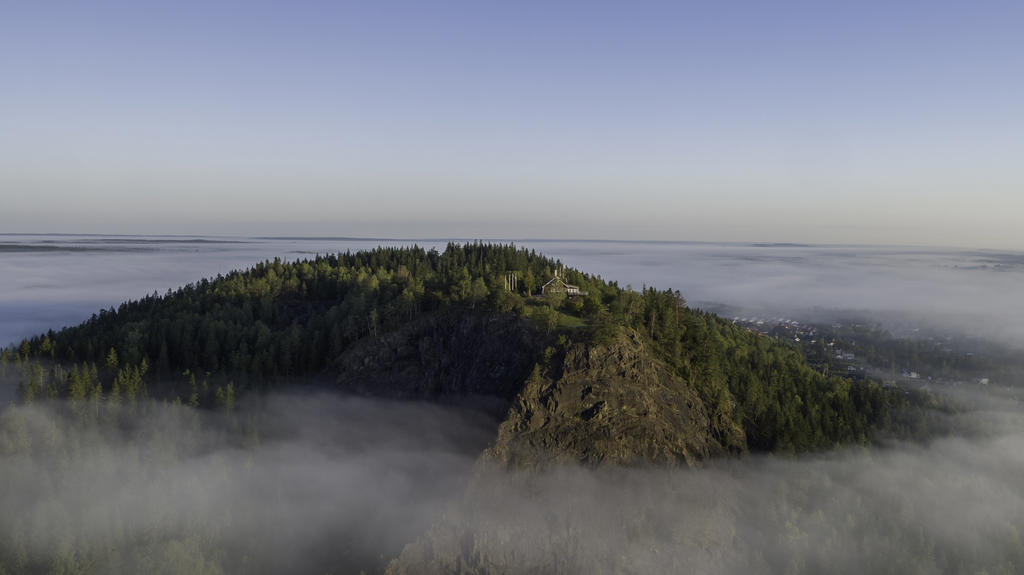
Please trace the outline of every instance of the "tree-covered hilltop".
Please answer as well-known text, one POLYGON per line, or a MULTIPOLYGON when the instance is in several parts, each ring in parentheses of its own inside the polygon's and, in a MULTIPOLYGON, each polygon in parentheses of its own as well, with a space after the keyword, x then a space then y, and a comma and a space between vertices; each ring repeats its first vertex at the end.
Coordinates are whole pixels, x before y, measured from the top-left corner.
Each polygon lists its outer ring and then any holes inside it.
POLYGON ((196 406, 229 406, 245 389, 286 384, 298 375, 334 380, 344 389, 375 395, 450 399, 468 395, 496 397, 515 421, 501 428, 506 443, 496 449, 514 463, 527 450, 563 451, 574 460, 629 462, 650 458, 688 462, 721 452, 816 450, 843 443, 868 441, 876 431, 901 426, 895 415, 910 407, 906 396, 869 382, 858 384, 814 372, 796 349, 687 306, 679 292, 646 287, 637 293, 513 245, 449 244, 443 252, 418 248, 381 248, 288 263, 277 260, 106 309, 80 325, 36 337, 3 352, 3 362, 24 365, 23 398, 62 397, 100 401, 134 401, 147 395, 174 398, 196 406), (538 296, 539 287, 557 274, 583 294, 570 297, 563 289, 538 296), (700 429, 701 440, 680 437, 680 421, 700 429), (35 356, 56 362, 53 369, 25 368, 35 356), (604 437, 609 443, 602 448, 588 438, 604 437))
MULTIPOLYGON (((523 295, 529 293, 541 278, 551 275, 558 263, 510 246, 475 244, 451 245, 442 253, 417 248, 380 248, 370 251, 323 256, 287 264, 278 259, 212 279, 204 279, 162 296, 155 294, 102 311, 81 325, 34 338, 21 346, 23 351, 70 360, 102 363, 113 348, 122 362, 135 364, 147 358, 157 376, 176 374, 186 369, 200 373, 245 375, 249 381, 319 372, 353 342, 386 333, 422 315, 448 306, 485 309, 509 309, 523 300, 501 290, 503 270, 520 270, 523 295)), ((577 281, 591 281, 577 273, 577 281)))

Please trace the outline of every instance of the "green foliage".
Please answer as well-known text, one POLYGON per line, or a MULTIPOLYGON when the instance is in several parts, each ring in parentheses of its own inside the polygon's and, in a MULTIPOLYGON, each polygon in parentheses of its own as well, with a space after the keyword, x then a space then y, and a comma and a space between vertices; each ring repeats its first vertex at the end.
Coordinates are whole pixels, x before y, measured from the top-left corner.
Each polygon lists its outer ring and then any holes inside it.
MULTIPOLYGON (((23 342, 20 349, 23 357, 53 353, 59 360, 95 361, 113 371, 122 363, 137 365, 143 358, 154 363, 157 375, 166 376, 189 369, 198 372, 244 374, 256 379, 316 372, 327 367, 340 351, 361 338, 381 335, 425 313, 451 306, 521 312, 524 291, 514 294, 503 291, 501 279, 507 272, 546 277, 561 264, 516 247, 478 244, 451 245, 442 253, 415 248, 389 248, 327 256, 291 263, 276 260, 260 263, 253 268, 198 282, 162 296, 154 294, 99 313, 83 324, 23 342)), ((594 280, 580 274, 585 284, 594 280)))
POLYGON ((538 329, 545 334, 551 334, 557 328, 559 321, 559 314, 549 306, 543 305, 531 307, 530 318, 538 329))
POLYGON ((216 395, 216 403, 219 408, 225 411, 233 411, 235 407, 235 395, 233 383, 229 382, 226 386, 217 388, 216 395))
MULTIPOLYGON (((836 377, 827 378, 810 368, 799 350, 733 324, 715 315, 687 308, 679 293, 646 288, 641 294, 631 296, 640 303, 630 302, 633 327, 646 333, 661 352, 662 357, 695 387, 707 405, 744 430, 749 449, 759 451, 796 452, 825 449, 841 444, 866 442, 879 430, 892 428, 891 412, 908 407, 908 401, 901 392, 883 388, 875 382, 855 383, 836 377)), ((721 440, 728 441, 727 426, 714 430, 721 440)))
POLYGON ((104 361, 104 366, 108 369, 116 370, 119 364, 118 355, 115 348, 111 347, 104 361))
POLYGON ((610 312, 601 310, 592 321, 590 334, 592 343, 599 345, 607 345, 614 341, 621 332, 621 326, 614 318, 610 312))

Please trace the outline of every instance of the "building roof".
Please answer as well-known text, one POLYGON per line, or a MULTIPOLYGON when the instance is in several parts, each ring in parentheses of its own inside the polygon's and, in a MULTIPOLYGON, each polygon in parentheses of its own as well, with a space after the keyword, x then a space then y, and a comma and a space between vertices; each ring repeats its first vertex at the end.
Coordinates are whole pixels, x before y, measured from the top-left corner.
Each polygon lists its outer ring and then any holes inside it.
POLYGON ((541 294, 546 293, 549 291, 563 291, 570 295, 587 295, 579 287, 565 282, 557 273, 556 276, 541 286, 541 294))
POLYGON ((566 283, 563 279, 557 276, 550 280, 541 287, 542 290, 549 287, 556 282, 560 283, 565 289, 570 290, 579 290, 580 287, 566 283))

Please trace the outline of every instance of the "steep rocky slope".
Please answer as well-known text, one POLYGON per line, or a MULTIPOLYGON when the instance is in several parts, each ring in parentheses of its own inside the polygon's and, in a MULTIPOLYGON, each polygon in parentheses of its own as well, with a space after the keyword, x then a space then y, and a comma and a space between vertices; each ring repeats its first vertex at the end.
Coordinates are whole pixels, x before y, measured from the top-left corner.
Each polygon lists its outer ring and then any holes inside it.
MULTIPOLYGON (((641 336, 628 328, 607 345, 573 344, 548 362, 549 369, 536 368, 516 397, 499 431, 495 444, 485 455, 487 459, 514 467, 532 466, 571 461, 593 464, 623 464, 660 463, 693 465, 710 456, 726 452, 711 430, 721 415, 710 412, 690 385, 649 353, 641 336)), ((743 445, 743 431, 733 426, 729 431, 735 435, 734 445, 743 445)))

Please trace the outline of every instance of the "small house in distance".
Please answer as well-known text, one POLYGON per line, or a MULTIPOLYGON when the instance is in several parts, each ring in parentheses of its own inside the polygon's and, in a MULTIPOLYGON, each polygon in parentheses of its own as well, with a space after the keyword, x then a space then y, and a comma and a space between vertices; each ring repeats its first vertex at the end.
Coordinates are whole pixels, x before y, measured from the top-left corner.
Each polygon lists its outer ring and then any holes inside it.
POLYGON ((561 275, 560 271, 556 271, 555 276, 541 287, 541 294, 544 295, 558 293, 564 293, 568 296, 586 295, 586 292, 581 291, 579 287, 565 282, 561 275))

